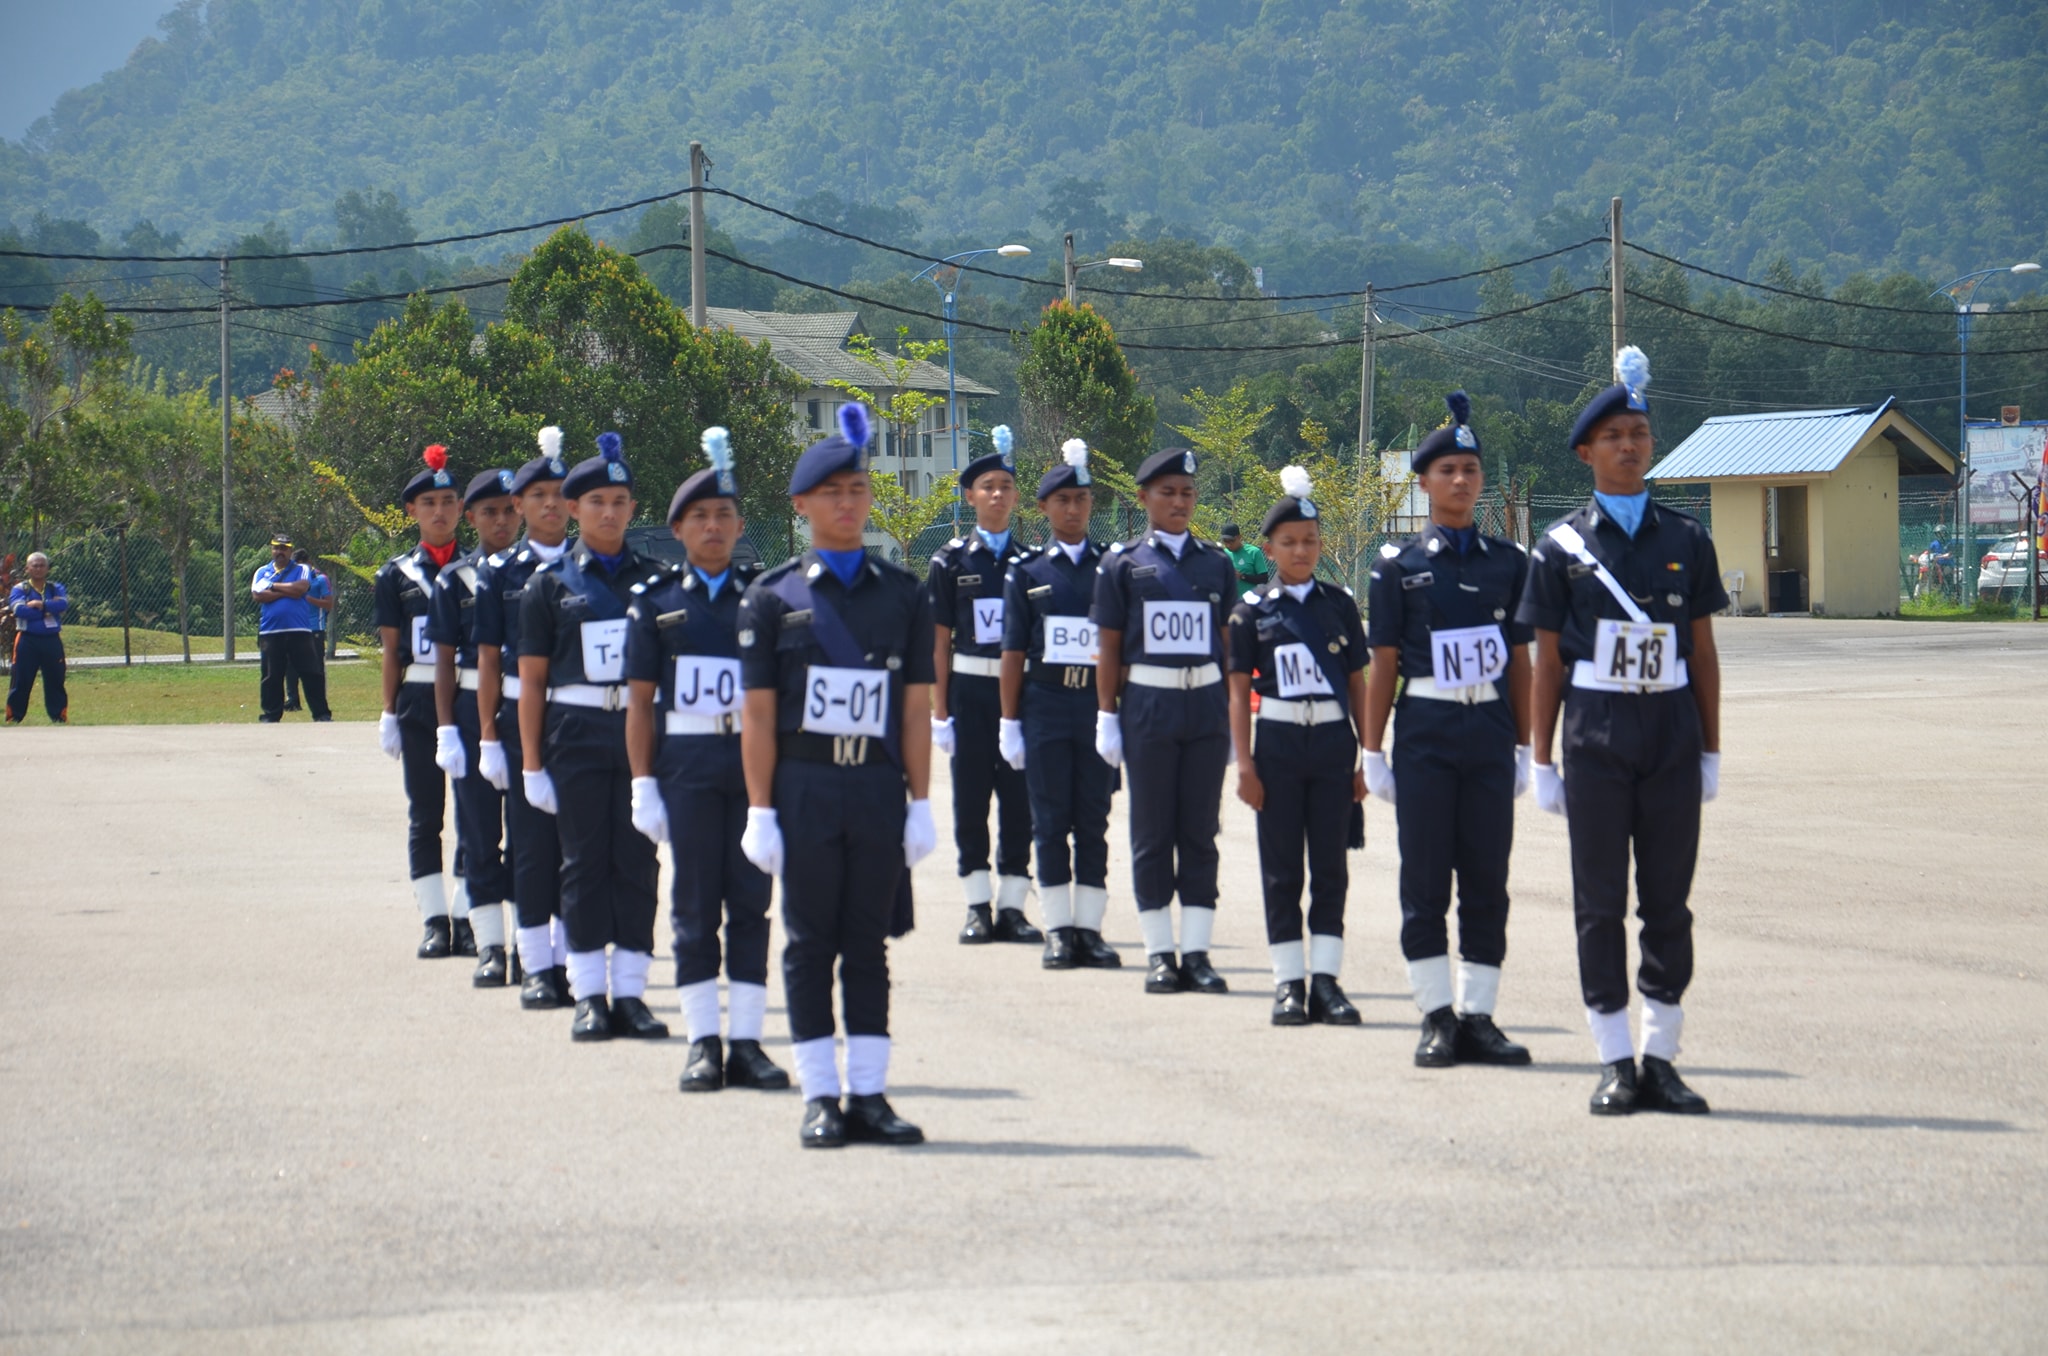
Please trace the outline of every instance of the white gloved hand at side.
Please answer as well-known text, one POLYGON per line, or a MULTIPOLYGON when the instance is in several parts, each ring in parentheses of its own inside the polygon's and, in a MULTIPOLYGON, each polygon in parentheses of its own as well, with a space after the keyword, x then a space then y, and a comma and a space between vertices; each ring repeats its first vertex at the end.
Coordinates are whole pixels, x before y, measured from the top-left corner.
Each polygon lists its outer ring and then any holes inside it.
POLYGON ((956 734, 953 718, 942 720, 933 718, 930 723, 933 749, 951 757, 956 751, 956 734))
POLYGON ((1023 771, 1026 761, 1026 749, 1022 724, 1020 720, 1002 719, 999 723, 999 751, 1004 760, 1015 770, 1023 771))
POLYGON ((781 876, 784 864, 784 843, 776 810, 770 807, 750 807, 741 842, 742 853, 758 869, 771 876, 781 876))
POLYGON ((380 748, 386 755, 394 760, 400 760, 403 755, 402 740, 398 718, 395 714, 387 712, 380 715, 378 727, 378 737, 380 748))
POLYGON ((929 800, 922 799, 910 801, 904 831, 904 845, 906 865, 912 867, 937 848, 937 835, 929 800))
POLYGON ((546 814, 558 814, 558 804, 555 787, 549 774, 544 769, 539 771, 523 771, 522 778, 525 797, 531 807, 546 814))
POLYGON ((480 741, 478 765, 479 774, 501 793, 509 789, 509 768, 501 741, 480 741))
POLYGON ((1366 782, 1368 793, 1393 805, 1396 799, 1395 776, 1383 751, 1366 750, 1363 757, 1362 767, 1366 782))
POLYGON ((1540 809, 1561 816, 1566 814, 1565 796, 1563 779, 1557 768, 1550 764, 1534 764, 1532 769, 1535 800, 1540 809))
POLYGON ((1514 752, 1515 758, 1515 766, 1513 796, 1518 799, 1528 791, 1532 780, 1532 748, 1528 745, 1517 745, 1514 752))
POLYGON ((1111 712, 1098 712, 1095 742, 1096 752, 1112 768, 1120 767, 1123 760, 1123 744, 1121 736, 1119 714, 1111 712))
POLYGON ((631 779, 631 793, 630 814, 633 827, 655 844, 669 842, 670 834, 667 812, 657 779, 652 777, 636 777, 631 779))
POLYGON ((1720 764, 1721 756, 1719 752, 1707 752, 1702 754, 1701 764, 1702 782, 1702 805, 1715 800, 1718 794, 1720 764))
POLYGON ((466 776, 467 770, 466 752, 462 743, 459 728, 452 725, 436 726, 436 742, 435 763, 452 779, 459 780, 466 776))

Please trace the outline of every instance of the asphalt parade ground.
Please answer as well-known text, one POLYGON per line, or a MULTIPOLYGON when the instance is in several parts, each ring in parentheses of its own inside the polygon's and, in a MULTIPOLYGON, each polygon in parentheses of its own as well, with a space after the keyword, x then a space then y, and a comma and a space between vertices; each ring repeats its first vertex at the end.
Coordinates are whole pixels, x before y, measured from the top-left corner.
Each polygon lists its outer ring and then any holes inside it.
MULTIPOLYGON (((918 870, 919 930, 895 947, 893 1103, 931 1137, 921 1149, 800 1150, 798 1093, 678 1094, 684 1049, 665 940, 648 997, 675 1039, 573 1047, 567 1012, 521 1013, 513 990, 472 990, 467 960, 421 962, 404 866, 402 786, 368 726, 21 728, 0 743, 10 800, 0 915, 0 1352, 964 1351, 2040 1351, 2048 1297, 2048 627, 1740 619, 1720 626, 1727 685, 1722 798, 1707 809, 1695 903, 1699 960, 1680 1065, 1714 1115, 1594 1120, 1585 1111, 1597 1070, 1576 990, 1564 825, 1520 801, 1501 1026, 1535 1051, 1531 1069, 1414 1069, 1416 1023, 1397 950, 1392 809, 1371 804, 1367 850, 1353 855, 1345 984, 1367 1018, 1362 1029, 1273 1029, 1251 814, 1227 797, 1216 953, 1230 996, 1144 995, 1121 796, 1112 828, 1110 936, 1125 970, 1046 974, 1033 947, 960 948, 946 785, 933 788, 942 848, 918 870)), ((767 1049, 789 1063, 775 970, 767 1049)))

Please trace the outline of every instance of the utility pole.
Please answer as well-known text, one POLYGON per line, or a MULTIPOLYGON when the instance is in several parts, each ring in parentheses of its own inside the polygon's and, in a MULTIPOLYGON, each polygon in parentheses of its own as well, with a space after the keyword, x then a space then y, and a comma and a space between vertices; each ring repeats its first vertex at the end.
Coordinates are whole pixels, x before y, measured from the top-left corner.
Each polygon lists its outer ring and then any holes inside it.
POLYGON ((236 656, 233 617, 235 590, 231 496, 232 446, 231 441, 230 274, 228 257, 222 255, 219 266, 219 304, 221 444, 222 456, 221 490, 222 597, 223 659, 232 662, 236 656))
POLYGON ((691 318, 693 325, 701 330, 707 327, 704 185, 706 170, 711 166, 701 143, 693 140, 690 144, 690 208, 691 318))
POLYGON ((1624 306, 1625 294, 1623 248, 1623 199, 1617 195, 1611 201, 1610 209, 1611 340, 1612 351, 1618 353, 1625 343, 1624 306))
POLYGON ((1360 391, 1359 475, 1362 483, 1366 475, 1364 461, 1371 438, 1371 428, 1374 411, 1374 388, 1375 382, 1374 359, 1375 321, 1373 298, 1375 290, 1369 282, 1364 290, 1364 307, 1361 334, 1361 368, 1360 391))
POLYGON ((1077 269, 1076 265, 1073 232, 1069 231, 1064 235, 1064 275, 1066 303, 1071 307, 1077 306, 1077 269))

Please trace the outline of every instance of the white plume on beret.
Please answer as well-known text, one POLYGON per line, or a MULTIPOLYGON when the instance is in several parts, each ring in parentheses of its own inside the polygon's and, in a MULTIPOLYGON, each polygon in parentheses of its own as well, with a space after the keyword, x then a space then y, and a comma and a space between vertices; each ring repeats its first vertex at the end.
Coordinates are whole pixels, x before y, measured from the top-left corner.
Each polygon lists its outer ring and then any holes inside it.
POLYGON ((549 425, 539 431, 537 439, 542 455, 550 459, 560 458, 564 434, 558 426, 549 425))
POLYGON ((1283 491, 1286 495, 1299 499, 1309 498, 1312 491, 1312 484, 1309 474, 1303 466, 1291 465, 1282 469, 1279 475, 1280 483, 1283 491))
POLYGON ((1615 354, 1614 368, 1617 381, 1632 391, 1639 391, 1650 383, 1650 367, 1648 357, 1641 348, 1633 345, 1626 345, 1615 354))
POLYGON ((1088 447, 1084 440, 1076 438, 1067 440, 1062 446, 1062 456, 1065 464, 1078 468, 1086 467, 1088 459, 1088 447))
POLYGON ((733 463, 729 430, 724 427, 714 425, 706 428, 701 435, 700 443, 712 469, 716 471, 728 471, 732 469, 733 463))

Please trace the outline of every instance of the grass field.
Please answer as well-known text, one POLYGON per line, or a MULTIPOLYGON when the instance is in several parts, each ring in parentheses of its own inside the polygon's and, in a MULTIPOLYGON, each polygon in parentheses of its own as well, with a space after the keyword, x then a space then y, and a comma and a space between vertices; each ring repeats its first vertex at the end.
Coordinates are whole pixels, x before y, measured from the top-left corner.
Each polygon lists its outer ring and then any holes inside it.
MULTIPOLYGON (((239 662, 234 664, 156 664, 128 667, 70 668, 67 679, 70 719, 76 725, 181 724, 256 722, 260 712, 257 665, 239 662)), ((382 708, 378 665, 356 661, 337 661, 327 666, 329 703, 336 720, 373 720, 382 708)), ((46 723, 40 687, 32 698, 25 725, 46 723)), ((305 721, 311 717, 303 711, 285 715, 286 721, 305 721)))

